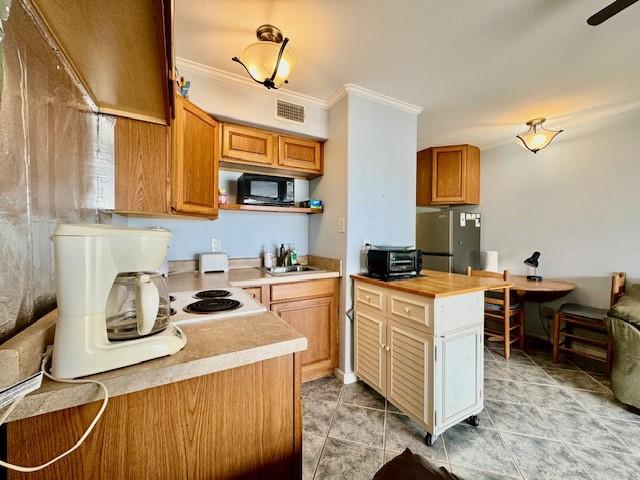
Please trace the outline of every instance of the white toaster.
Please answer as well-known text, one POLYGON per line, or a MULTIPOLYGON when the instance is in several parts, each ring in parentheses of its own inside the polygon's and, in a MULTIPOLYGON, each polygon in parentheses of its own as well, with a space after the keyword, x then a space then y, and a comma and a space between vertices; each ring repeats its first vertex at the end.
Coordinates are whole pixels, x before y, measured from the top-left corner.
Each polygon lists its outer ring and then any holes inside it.
POLYGON ((199 269, 200 273, 217 272, 226 272, 229 270, 229 266, 228 255, 222 252, 212 252, 210 253, 205 253, 199 254, 199 269))

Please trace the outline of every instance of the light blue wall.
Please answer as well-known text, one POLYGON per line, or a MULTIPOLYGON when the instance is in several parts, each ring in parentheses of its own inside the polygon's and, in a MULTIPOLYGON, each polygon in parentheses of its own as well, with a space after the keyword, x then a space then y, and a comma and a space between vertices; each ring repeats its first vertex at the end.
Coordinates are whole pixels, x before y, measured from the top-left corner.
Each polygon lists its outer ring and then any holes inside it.
MULTIPOLYGON (((129 217, 126 225, 141 227, 161 226, 170 229, 173 235, 168 254, 168 260, 193 260, 197 254, 211 251, 211 238, 220 239, 222 250, 232 258, 250 258, 259 256, 263 246, 270 246, 273 252, 281 243, 294 244, 299 255, 306 255, 308 251, 309 216, 305 214, 245 212, 227 211, 221 210, 217 221, 185 219, 145 218, 129 217)), ((231 203, 235 202, 236 189, 235 182, 240 173, 221 171, 220 176, 220 187, 227 189, 231 203)), ((296 180, 295 185, 296 201, 308 199, 308 180, 296 180)))
POLYGON ((311 182, 311 195, 325 199, 326 211, 322 218, 313 218, 310 225, 311 233, 310 254, 342 258, 344 266, 340 310, 340 370, 347 375, 353 372, 352 323, 344 314, 351 306, 351 285, 350 274, 360 272, 362 245, 365 240, 374 244, 411 245, 415 244, 415 203, 417 115, 365 98, 349 94, 331 108, 329 115, 330 138, 325 147, 325 175, 320 179, 311 182), (346 220, 346 234, 338 234, 338 221, 341 216, 346 220))

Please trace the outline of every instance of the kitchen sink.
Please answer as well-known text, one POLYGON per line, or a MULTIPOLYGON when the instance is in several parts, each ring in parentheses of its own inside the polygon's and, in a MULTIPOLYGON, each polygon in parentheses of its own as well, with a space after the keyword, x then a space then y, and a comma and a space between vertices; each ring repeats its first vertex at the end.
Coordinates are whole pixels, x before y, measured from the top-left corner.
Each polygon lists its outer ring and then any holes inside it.
POLYGON ((306 265, 293 265, 291 266, 275 266, 270 268, 260 267, 260 271, 261 270, 271 275, 279 276, 282 275, 290 275, 306 273, 311 273, 324 272, 325 270, 314 267, 306 265))

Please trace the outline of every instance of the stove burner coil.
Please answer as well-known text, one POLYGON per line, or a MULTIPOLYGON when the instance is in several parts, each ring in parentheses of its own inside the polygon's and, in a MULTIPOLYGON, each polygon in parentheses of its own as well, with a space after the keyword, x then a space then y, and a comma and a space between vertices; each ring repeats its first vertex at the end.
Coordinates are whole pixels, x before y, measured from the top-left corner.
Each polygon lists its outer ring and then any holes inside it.
POLYGON ((225 299, 216 298, 212 299, 207 299, 198 301, 188 305, 183 310, 188 313, 204 314, 228 311, 239 308, 242 305, 239 301, 231 299, 225 299))
POLYGON ((231 292, 224 290, 218 289, 220 290, 206 290, 198 292, 199 293, 194 294, 194 298, 205 299, 209 299, 227 297, 231 295, 231 292))

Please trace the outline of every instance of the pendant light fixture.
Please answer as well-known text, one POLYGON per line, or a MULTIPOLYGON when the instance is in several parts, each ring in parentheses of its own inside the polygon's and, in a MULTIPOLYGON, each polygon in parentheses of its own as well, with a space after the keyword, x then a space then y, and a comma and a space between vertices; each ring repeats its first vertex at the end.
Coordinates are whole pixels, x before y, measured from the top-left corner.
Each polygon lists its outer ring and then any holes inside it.
POLYGON ((523 134, 517 135, 517 137, 527 149, 534 153, 544 148, 551 143, 551 141, 560 133, 564 131, 562 130, 556 131, 548 130, 542 127, 542 123, 547 119, 543 118, 537 118, 527 122, 526 125, 529 126, 529 130, 523 134))
POLYGON ((268 89, 278 89, 285 83, 294 70, 296 64, 294 56, 286 49, 289 39, 283 36, 280 30, 272 25, 264 24, 257 29, 256 34, 259 41, 252 44, 245 48, 240 58, 234 56, 232 60, 241 64, 249 74, 254 81, 263 85, 268 89))

